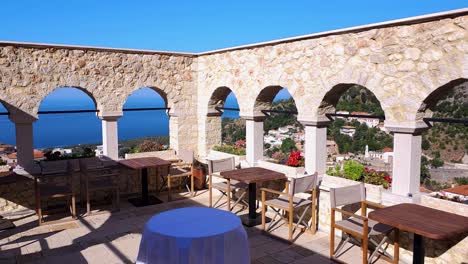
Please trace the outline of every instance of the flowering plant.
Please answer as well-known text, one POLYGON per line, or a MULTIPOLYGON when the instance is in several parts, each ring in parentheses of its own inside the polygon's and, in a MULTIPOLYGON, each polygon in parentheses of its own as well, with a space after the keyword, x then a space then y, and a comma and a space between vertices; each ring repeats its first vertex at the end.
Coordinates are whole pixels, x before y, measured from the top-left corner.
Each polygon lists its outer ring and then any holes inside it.
POLYGON ((373 169, 365 168, 363 174, 364 178, 364 182, 377 185, 382 185, 386 190, 390 187, 392 182, 392 178, 385 172, 379 171, 377 171, 373 169))
POLYGON ((291 151, 288 159, 286 163, 287 166, 296 167, 300 167, 304 166, 304 158, 299 151, 291 151))
POLYGON ((235 145, 238 149, 245 148, 246 146, 246 140, 244 139, 239 139, 241 140, 237 140, 235 145))

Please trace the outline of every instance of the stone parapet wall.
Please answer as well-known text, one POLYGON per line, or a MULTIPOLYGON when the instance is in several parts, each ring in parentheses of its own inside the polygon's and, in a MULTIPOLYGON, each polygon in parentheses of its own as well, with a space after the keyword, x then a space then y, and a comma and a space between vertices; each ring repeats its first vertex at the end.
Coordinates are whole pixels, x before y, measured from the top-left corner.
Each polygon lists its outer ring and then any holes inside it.
POLYGON ((396 122, 417 120, 416 115, 426 97, 437 88, 457 78, 467 78, 467 73, 465 67, 468 50, 466 45, 468 22, 467 16, 417 24, 367 30, 359 32, 333 35, 272 45, 235 50, 200 56, 198 60, 198 71, 199 110, 200 114, 206 113, 209 99, 213 91, 220 86, 228 86, 239 99, 241 114, 254 114, 257 96, 264 87, 275 86, 286 87, 295 100, 300 116, 307 117, 315 117, 328 109, 320 109, 325 94, 339 84, 348 84, 353 83, 363 85, 374 93, 380 101, 387 120, 396 122))

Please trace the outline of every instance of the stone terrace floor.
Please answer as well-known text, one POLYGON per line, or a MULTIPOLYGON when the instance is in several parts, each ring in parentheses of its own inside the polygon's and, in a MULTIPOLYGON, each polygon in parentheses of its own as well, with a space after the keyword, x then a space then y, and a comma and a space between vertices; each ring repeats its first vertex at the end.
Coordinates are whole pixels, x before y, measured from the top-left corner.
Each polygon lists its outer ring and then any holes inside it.
MULTIPOLYGON (((37 226, 37 218, 32 210, 22 215, 17 214, 7 217, 14 220, 16 228, 0 232, 0 263, 135 263, 144 224, 155 214, 169 209, 194 206, 208 206, 208 191, 200 191, 195 198, 183 199, 167 203, 140 208, 133 207, 122 198, 121 211, 113 213, 106 211, 99 212, 90 216, 81 217, 77 220, 58 224, 47 224, 40 227, 37 226)), ((313 235, 305 233, 300 235, 296 241, 292 244, 262 233, 261 226, 246 229, 249 237, 252 263, 336 263, 328 259, 329 247, 329 234, 320 231, 313 235)), ((338 258, 345 263, 362 263, 360 247, 349 244, 346 251, 338 258)), ((287 238, 287 226, 282 226, 275 231, 276 235, 287 238)), ((340 240, 336 239, 336 246, 340 240)), ((378 259, 377 263, 384 262, 378 259)))

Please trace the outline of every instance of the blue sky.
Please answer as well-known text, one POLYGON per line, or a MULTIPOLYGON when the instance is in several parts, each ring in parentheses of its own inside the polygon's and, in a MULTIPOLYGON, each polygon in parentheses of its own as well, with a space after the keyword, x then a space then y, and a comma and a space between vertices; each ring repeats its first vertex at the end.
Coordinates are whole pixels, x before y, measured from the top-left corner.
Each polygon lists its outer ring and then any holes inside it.
POLYGON ((352 1, 346 0, 310 1, 246 1, 242 0, 232 1, 171 1, 79 0, 58 1, 16 0, 4 0, 2 4, 2 27, 0 27, 0 40, 70 44, 179 51, 197 52, 294 36, 420 15, 466 7, 468 1, 456 0, 374 0, 352 1))

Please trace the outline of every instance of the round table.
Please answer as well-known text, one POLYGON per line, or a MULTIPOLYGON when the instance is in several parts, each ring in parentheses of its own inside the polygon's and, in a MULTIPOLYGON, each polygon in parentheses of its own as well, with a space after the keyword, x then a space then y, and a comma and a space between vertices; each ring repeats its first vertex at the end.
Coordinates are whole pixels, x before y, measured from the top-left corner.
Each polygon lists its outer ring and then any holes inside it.
POLYGON ((238 216, 230 212, 217 209, 200 207, 190 207, 167 211, 154 216, 146 223, 139 249, 137 263, 163 263, 167 264, 176 263, 204 264, 213 263, 239 264, 250 263, 250 258, 248 240, 246 232, 238 216))

